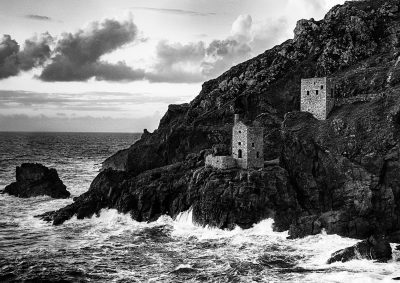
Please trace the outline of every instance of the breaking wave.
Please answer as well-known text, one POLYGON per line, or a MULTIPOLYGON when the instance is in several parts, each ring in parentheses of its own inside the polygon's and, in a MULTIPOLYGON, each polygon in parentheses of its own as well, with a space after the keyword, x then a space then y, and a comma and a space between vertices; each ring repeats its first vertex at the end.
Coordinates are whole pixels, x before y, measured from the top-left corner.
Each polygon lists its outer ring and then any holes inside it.
MULTIPOLYGON (((390 281, 395 277, 400 277, 399 251, 395 250, 394 259, 386 264, 363 260, 327 265, 326 261, 332 252, 354 244, 356 240, 323 233, 301 239, 287 240, 288 232, 273 232, 273 220, 267 219, 246 230, 237 227, 231 231, 194 225, 191 210, 181 213, 174 219, 168 216, 163 216, 153 223, 142 223, 135 221, 128 215, 121 214, 114 210, 102 210, 99 217, 81 220, 73 218, 56 227, 33 216, 69 205, 73 200, 56 200, 46 197, 22 199, 0 194, 0 281, 49 281, 142 282, 282 282, 363 282, 390 281)), ((75 197, 86 191, 105 157, 119 145, 131 143, 131 135, 122 140, 120 136, 116 138, 114 146, 110 147, 111 136, 107 138, 90 135, 82 137, 63 135, 62 138, 47 135, 36 137, 27 143, 26 138, 13 137, 0 140, 0 153, 7 158, 0 163, 0 187, 13 181, 14 167, 26 161, 35 160, 58 169, 61 178, 75 197), (19 152, 29 144, 34 146, 25 158, 19 152), (9 148, 10 141, 21 141, 21 146, 9 148), (81 158, 86 151, 85 144, 91 147, 87 157, 81 158), (51 142, 56 147, 51 151, 45 146, 51 142), (61 140, 58 146, 54 141, 61 140)))

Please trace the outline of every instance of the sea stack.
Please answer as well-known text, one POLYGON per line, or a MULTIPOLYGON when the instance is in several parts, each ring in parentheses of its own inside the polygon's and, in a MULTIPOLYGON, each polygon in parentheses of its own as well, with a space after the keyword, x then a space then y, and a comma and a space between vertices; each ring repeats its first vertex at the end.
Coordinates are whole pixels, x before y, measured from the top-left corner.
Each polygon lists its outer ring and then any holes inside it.
POLYGON ((29 163, 25 163, 16 167, 16 181, 5 187, 3 193, 7 193, 18 197, 25 198, 47 195, 53 198, 68 198, 70 194, 66 187, 60 179, 56 170, 52 168, 48 168, 40 164, 29 163))

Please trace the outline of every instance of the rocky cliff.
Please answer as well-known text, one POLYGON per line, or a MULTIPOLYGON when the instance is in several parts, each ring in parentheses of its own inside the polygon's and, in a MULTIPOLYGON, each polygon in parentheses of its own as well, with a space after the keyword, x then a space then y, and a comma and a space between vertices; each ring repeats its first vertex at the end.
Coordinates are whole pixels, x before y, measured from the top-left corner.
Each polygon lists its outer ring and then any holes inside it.
POLYGON ((78 198, 74 204, 49 217, 58 224, 76 212, 80 218, 87 215, 78 208, 88 206, 91 215, 103 207, 115 207, 139 220, 151 220, 162 214, 176 215, 179 211, 193 207, 194 216, 199 223, 225 227, 235 224, 245 227, 266 217, 274 216, 278 227, 287 228, 289 219, 293 220, 290 233, 294 237, 317 233, 324 229, 331 233, 363 238, 376 230, 388 234, 399 231, 399 150, 400 102, 398 98, 400 77, 400 25, 399 0, 367 0, 363 1, 350 1, 332 8, 322 20, 300 20, 295 29, 293 38, 231 69, 217 78, 204 83, 200 94, 188 104, 171 105, 154 133, 145 133, 140 140, 125 151, 108 159, 103 166, 126 171, 122 172, 105 171, 98 176, 87 193, 78 198), (280 158, 280 167, 267 168, 259 172, 219 171, 201 168, 204 156, 198 153, 217 144, 229 146, 233 113, 241 113, 244 119, 258 121, 264 128, 264 156, 267 160, 280 158), (330 76, 335 78, 337 83, 337 106, 326 121, 318 121, 306 113, 288 113, 299 109, 301 77, 330 76), (189 162, 194 155, 198 156, 194 164, 189 162))
POLYGON ((366 103, 356 103, 343 106, 334 110, 328 120, 324 121, 315 120, 309 113, 295 112, 287 114, 282 126, 282 144, 281 165, 288 170, 291 179, 297 193, 297 199, 304 212, 292 226, 290 233, 294 237, 320 233, 323 228, 329 233, 335 233, 355 237, 365 237, 377 232, 383 233, 394 232, 400 228, 399 218, 400 214, 400 124, 398 118, 400 114, 400 96, 389 94, 386 96, 378 98, 366 103))
POLYGON ((220 170, 204 167, 204 157, 192 155, 186 161, 147 171, 136 176, 131 175, 124 172, 107 169, 100 173, 91 184, 89 191, 75 199, 74 203, 55 212, 50 212, 43 215, 41 217, 58 225, 76 215, 78 219, 92 216, 104 208, 114 208, 123 213, 129 213, 136 221, 152 221, 163 215, 169 215, 173 217, 182 212, 192 208, 195 222, 201 225, 209 225, 221 228, 232 228, 237 225, 243 228, 249 228, 255 223, 269 217, 276 217, 275 227, 279 230, 287 230, 298 208, 292 187, 288 182, 288 173, 283 169, 277 166, 268 167, 259 171, 253 170, 245 171, 240 169, 220 170))
POLYGON ((109 159, 103 166, 114 168, 113 163, 125 165, 115 167, 137 174, 146 170, 184 160, 187 154, 196 153, 217 143, 229 144, 233 113, 241 113, 243 118, 260 121, 265 128, 265 159, 276 159, 280 153, 280 136, 279 129, 285 113, 299 109, 300 91, 300 79, 308 77, 330 75, 336 78, 340 97, 352 97, 362 94, 374 95, 397 84, 400 78, 399 51, 400 15, 397 0, 375 1, 348 1, 343 5, 334 7, 322 20, 299 20, 294 32, 294 38, 283 43, 250 60, 236 66, 215 79, 204 83, 200 94, 188 104, 171 105, 161 121, 157 130, 144 136, 124 154, 109 159), (113 159, 124 159, 117 163, 113 159))

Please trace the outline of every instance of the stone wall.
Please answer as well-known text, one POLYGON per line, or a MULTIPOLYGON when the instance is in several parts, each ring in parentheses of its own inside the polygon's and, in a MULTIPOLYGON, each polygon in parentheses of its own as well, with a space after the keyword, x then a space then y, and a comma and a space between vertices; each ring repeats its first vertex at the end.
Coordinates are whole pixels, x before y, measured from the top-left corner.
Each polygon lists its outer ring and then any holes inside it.
POLYGON ((333 108, 335 104, 335 83, 333 79, 328 78, 324 77, 325 78, 318 78, 302 79, 301 84, 301 111, 309 112, 314 115, 317 119, 324 120, 326 119, 329 113, 333 108))
POLYGON ((263 127, 250 127, 246 126, 243 122, 239 122, 234 125, 233 129, 232 138, 232 156, 236 161, 237 166, 244 169, 253 168, 262 168, 264 163, 263 144, 263 127), (243 151, 242 152, 242 156, 243 157, 239 158, 239 150, 243 151))
POLYGON ((263 168, 264 164, 263 143, 263 128, 259 127, 251 127, 249 128, 248 129, 248 140, 247 144, 248 148, 247 147, 248 152, 247 157, 248 155, 248 160, 247 162, 248 168, 263 168))
POLYGON ((234 168, 236 167, 236 163, 234 158, 231 156, 218 156, 208 155, 207 157, 206 155, 205 164, 207 166, 211 166, 215 168, 222 169, 227 169, 234 168))
POLYGON ((237 165, 242 168, 248 168, 247 162, 248 156, 248 147, 247 143, 248 129, 246 125, 242 122, 239 122, 234 125, 232 132, 232 156, 236 161, 237 165), (239 150, 243 151, 242 152, 242 158, 239 158, 239 150))
POLYGON ((333 78, 328 78, 326 81, 326 115, 325 120, 329 115, 335 105, 336 90, 335 81, 333 78))

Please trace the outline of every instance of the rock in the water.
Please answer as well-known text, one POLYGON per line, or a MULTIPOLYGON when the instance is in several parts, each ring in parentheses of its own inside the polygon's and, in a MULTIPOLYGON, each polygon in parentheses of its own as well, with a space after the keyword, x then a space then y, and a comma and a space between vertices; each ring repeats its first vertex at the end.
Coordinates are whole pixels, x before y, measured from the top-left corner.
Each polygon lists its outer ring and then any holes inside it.
POLYGON ((355 245, 338 251, 332 254, 330 259, 328 260, 328 264, 340 261, 345 262, 355 259, 362 259, 377 260, 381 262, 385 262, 392 258, 392 252, 391 247, 389 242, 385 236, 380 235, 378 236, 372 236, 367 239, 360 242, 355 245))
POLYGON ((70 196, 70 192, 66 190, 66 187, 60 179, 56 170, 52 168, 50 169, 40 164, 25 163, 16 168, 16 182, 13 183, 4 188, 4 192, 18 197, 25 198, 46 195, 55 198, 67 198, 70 196))

